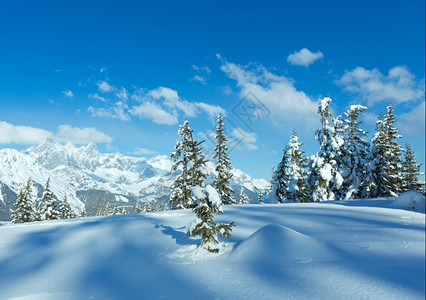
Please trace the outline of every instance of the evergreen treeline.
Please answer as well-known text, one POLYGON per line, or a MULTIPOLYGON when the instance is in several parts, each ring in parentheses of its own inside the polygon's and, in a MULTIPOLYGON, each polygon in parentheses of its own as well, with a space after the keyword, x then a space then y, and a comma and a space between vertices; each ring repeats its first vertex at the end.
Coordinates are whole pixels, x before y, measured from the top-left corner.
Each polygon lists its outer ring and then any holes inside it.
MULTIPOLYGON (((12 210, 11 219, 11 223, 23 223, 28 222, 49 220, 68 219, 78 217, 73 212, 65 194, 63 201, 59 204, 57 200, 54 197, 53 193, 50 189, 50 177, 47 181, 41 198, 34 202, 34 197, 32 189, 31 179, 28 179, 26 185, 22 188, 14 205, 15 210, 12 210)), ((82 216, 85 216, 85 212, 82 212, 82 216)))
POLYGON ((319 104, 318 112, 321 119, 321 128, 316 131, 315 138, 319 142, 320 150, 308 159, 300 149, 302 145, 294 131, 289 143, 285 148, 282 159, 273 175, 272 181, 273 195, 279 202, 288 201, 303 202, 350 199, 357 198, 395 197, 400 193, 411 190, 416 190, 424 193, 424 187, 418 178, 420 167, 417 163, 411 146, 407 144, 404 150, 396 141, 401 138, 395 125, 395 117, 390 100, 388 104, 386 114, 379 117, 376 123, 376 132, 370 141, 367 140, 367 132, 361 128, 360 114, 368 109, 364 106, 358 105, 353 105, 339 117, 333 117, 330 107, 331 98, 324 98, 319 104))
MULTIPOLYGON (((11 223, 21 223, 37 221, 68 219, 79 217, 86 217, 87 213, 85 209, 83 209, 77 214, 73 211, 66 195, 64 197, 62 201, 58 201, 50 189, 50 177, 47 181, 41 198, 35 200, 34 197, 32 187, 32 180, 30 178, 20 192, 14 206, 15 210, 11 210, 11 223)), ((97 216, 103 216, 123 214, 127 214, 126 208, 123 206, 119 207, 117 204, 113 206, 108 202, 104 204, 102 191, 100 192, 94 215, 97 216)), ((138 201, 135 206, 134 211, 138 213, 161 211, 165 211, 169 209, 168 205, 161 206, 152 202, 145 202, 144 206, 138 201)))

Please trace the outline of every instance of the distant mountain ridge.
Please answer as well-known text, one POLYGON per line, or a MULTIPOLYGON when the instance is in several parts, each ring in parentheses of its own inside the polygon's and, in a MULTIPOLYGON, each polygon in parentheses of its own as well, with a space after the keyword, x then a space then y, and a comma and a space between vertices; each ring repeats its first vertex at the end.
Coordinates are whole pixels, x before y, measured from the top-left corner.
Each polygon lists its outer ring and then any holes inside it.
MULTIPOLYGON (((178 173, 171 171, 172 162, 168 156, 160 155, 150 158, 125 156, 119 153, 100 153, 94 144, 78 147, 70 143, 64 145, 46 139, 42 144, 31 147, 22 152, 12 149, 0 149, 0 220, 10 220, 10 211, 23 184, 30 178, 32 179, 34 194, 40 197, 47 178, 51 179, 51 189, 56 197, 60 200, 66 195, 74 211, 78 212, 85 207, 89 215, 92 214, 98 200, 101 196, 103 201, 126 207, 127 211, 132 211, 137 201, 147 202, 152 201, 159 203, 165 203, 169 201, 170 187, 178 173)), ((255 201, 258 189, 266 190, 268 182, 262 179, 254 179, 238 169, 234 169, 231 185, 239 196, 240 188, 244 188, 249 197, 255 201)), ((215 166, 213 162, 208 162, 209 180, 213 181, 215 166)))

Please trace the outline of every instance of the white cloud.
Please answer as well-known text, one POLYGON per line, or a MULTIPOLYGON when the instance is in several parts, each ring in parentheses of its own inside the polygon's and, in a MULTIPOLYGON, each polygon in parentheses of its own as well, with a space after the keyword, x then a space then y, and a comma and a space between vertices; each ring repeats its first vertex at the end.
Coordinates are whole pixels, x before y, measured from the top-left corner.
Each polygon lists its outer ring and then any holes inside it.
POLYGON ((424 101, 416 107, 409 113, 403 114, 398 117, 399 121, 397 122, 397 126, 400 130, 402 134, 410 135, 414 135, 423 138, 425 137, 425 103, 424 101))
POLYGON ((143 119, 143 118, 150 119, 154 122, 158 124, 175 125, 177 122, 177 117, 176 112, 170 113, 166 111, 154 102, 145 102, 140 105, 136 106, 129 110, 130 114, 138 116, 143 119))
POLYGON ((70 90, 64 90, 66 91, 62 91, 62 92, 65 96, 70 98, 74 97, 74 95, 72 91, 70 90))
POLYGON ((294 65, 303 66, 307 67, 313 63, 317 60, 323 58, 323 53, 319 51, 318 51, 314 53, 307 49, 308 48, 304 48, 299 51, 297 51, 287 57, 287 61, 291 64, 294 65))
POLYGON ((158 152, 144 148, 137 147, 134 151, 130 152, 130 154, 137 155, 150 155, 155 154, 158 152))
POLYGON ((115 88, 105 81, 100 81, 96 83, 98 87, 99 91, 104 93, 106 92, 110 92, 114 90, 115 90, 115 88))
POLYGON ((377 121, 378 116, 374 113, 366 111, 362 113, 361 116, 363 122, 368 125, 375 125, 377 121))
POLYGON ((256 145, 257 137, 256 133, 252 132, 247 132, 240 128, 235 127, 231 130, 230 134, 232 139, 233 138, 238 144, 237 149, 242 150, 255 150, 259 148, 256 145))
POLYGON ((195 71, 200 72, 204 72, 208 74, 212 73, 211 72, 210 68, 207 66, 198 67, 197 65, 192 65, 192 69, 195 71))
POLYGON ((216 118, 220 113, 222 116, 226 116, 226 111, 221 107, 216 105, 216 106, 208 104, 202 102, 198 102, 197 104, 196 102, 197 107, 199 108, 208 114, 210 118, 216 118))
POLYGON ((88 112, 90 112, 93 117, 107 117, 124 121, 130 121, 130 117, 127 112, 128 106, 124 103, 122 101, 118 101, 112 107, 108 108, 95 108, 91 106, 88 108, 88 112))
POLYGON ((71 142, 75 144, 102 143, 112 143, 112 138, 94 128, 85 128, 81 129, 77 127, 73 127, 69 125, 59 125, 57 134, 55 135, 51 132, 43 129, 25 126, 18 126, 5 122, 0 122, 0 132, 2 133, 0 136, 0 144, 39 144, 48 139, 52 139, 61 142, 71 142))
POLYGON ((60 125, 57 133, 55 139, 61 142, 70 142, 74 144, 102 143, 111 143, 113 139, 107 135, 101 132, 94 128, 90 127, 83 128, 73 127, 69 125, 60 125))
POLYGON ((116 90, 115 92, 115 96, 120 99, 120 100, 125 101, 128 99, 129 94, 127 90, 123 87, 120 88, 122 89, 114 89, 116 90))
POLYGON ((223 88, 222 86, 222 90, 225 95, 232 95, 233 93, 233 92, 232 88, 228 86, 224 86, 223 88))
MULTIPOLYGON (((253 104, 257 104, 256 112, 259 107, 264 109, 270 111, 271 116, 275 119, 291 122, 294 127, 294 121, 304 126, 308 126, 316 125, 318 121, 317 110, 317 102, 313 100, 302 91, 298 91, 295 87, 293 81, 283 76, 278 76, 271 73, 261 66, 259 66, 249 69, 236 64, 224 61, 220 69, 230 78, 236 80, 237 85, 240 89, 240 97, 245 100, 248 95, 253 95, 258 101, 253 104)), ((240 106, 254 106, 249 102, 245 103, 240 103, 240 106)))
POLYGON ((187 117, 196 117, 200 112, 204 112, 211 117, 220 113, 226 114, 225 110, 218 106, 211 105, 201 102, 190 102, 181 98, 176 90, 161 86, 155 89, 150 90, 142 89, 138 89, 132 93, 130 97, 128 91, 123 87, 119 90, 115 87, 103 81, 97 83, 100 91, 113 91, 115 96, 120 100, 113 105, 106 99, 96 94, 89 94, 89 97, 100 100, 106 103, 106 107, 98 108, 91 106, 86 110, 94 117, 101 117, 114 118, 126 121, 131 119, 130 115, 137 116, 141 118, 149 119, 158 124, 164 124, 173 125, 177 123, 178 113, 182 112, 187 117))
POLYGON ((96 93, 94 94, 89 94, 88 97, 91 98, 99 100, 103 102, 106 102, 106 99, 105 98, 100 96, 100 95, 96 93))
POLYGON ((105 69, 107 68, 104 67, 100 68, 99 72, 102 73, 103 73, 107 70, 105 69))
POLYGON ((16 126, 12 124, 2 121, 4 122, 0 122, 0 144, 38 144, 49 138, 53 138, 53 134, 51 132, 41 129, 32 127, 24 126, 16 126))
POLYGON ((160 86, 156 89, 152 90, 149 91, 148 94, 150 96, 154 99, 159 99, 163 98, 168 101, 176 101, 180 99, 180 98, 178 95, 177 91, 170 88, 160 86))
POLYGON ((386 101, 390 99, 398 103, 413 101, 423 98, 425 94, 424 87, 424 81, 416 80, 415 76, 404 66, 398 66, 389 70, 388 74, 384 75, 377 69, 368 70, 361 67, 357 67, 350 71, 346 71, 344 75, 338 80, 335 82, 339 85, 342 86, 348 91, 357 94, 370 105, 373 105, 382 101, 386 101))
POLYGON ((178 109, 182 111, 187 117, 195 117, 197 114, 197 108, 195 104, 185 100, 181 100, 176 90, 164 87, 160 87, 149 91, 147 94, 156 100, 163 100, 162 104, 172 109, 178 109))
POLYGON ((197 81, 204 85, 206 85, 207 84, 206 79, 204 76, 196 75, 190 79, 190 82, 195 81, 197 81))

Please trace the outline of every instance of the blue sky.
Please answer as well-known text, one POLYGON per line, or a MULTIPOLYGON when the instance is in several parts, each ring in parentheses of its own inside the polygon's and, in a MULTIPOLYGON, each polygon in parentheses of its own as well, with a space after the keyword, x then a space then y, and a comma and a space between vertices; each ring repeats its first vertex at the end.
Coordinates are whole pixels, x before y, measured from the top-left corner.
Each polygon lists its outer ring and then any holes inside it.
POLYGON ((399 128, 403 137, 399 144, 412 143, 419 162, 424 164, 425 140, 425 12, 424 1, 266 1, 259 2, 217 1, 208 3, 167 1, 18 1, 0 2, 0 147, 25 148, 46 138, 79 144, 95 143, 102 152, 119 151, 126 155, 147 156, 170 154, 177 140, 176 132, 185 115, 198 139, 206 139, 206 147, 212 146, 208 133, 215 127, 215 114, 224 113, 228 134, 233 142, 230 155, 233 165, 254 176, 269 179, 272 165, 277 165, 294 127, 298 133, 307 154, 313 154, 319 149, 313 133, 319 124, 317 101, 326 96, 332 98, 332 109, 338 116, 352 104, 362 104, 369 108, 363 117, 365 128, 373 133, 377 114, 385 112, 389 98, 393 101, 399 128))

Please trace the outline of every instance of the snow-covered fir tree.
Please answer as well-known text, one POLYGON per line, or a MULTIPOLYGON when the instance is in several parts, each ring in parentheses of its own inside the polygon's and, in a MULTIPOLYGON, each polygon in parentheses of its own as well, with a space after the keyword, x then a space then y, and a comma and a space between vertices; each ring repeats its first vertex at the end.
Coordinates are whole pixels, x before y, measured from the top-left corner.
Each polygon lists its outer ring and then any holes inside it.
POLYGON ((98 197, 96 206, 94 210, 95 217, 96 216, 100 216, 105 215, 105 206, 104 204, 105 200, 105 196, 106 192, 104 191, 100 191, 98 197))
POLYGON ((60 215, 62 219, 70 219, 74 217, 75 217, 72 211, 71 207, 69 203, 66 195, 65 195, 62 202, 59 206, 60 211, 60 215))
POLYGON ((148 202, 145 202, 143 210, 143 212, 152 212, 154 211, 154 207, 152 203, 150 201, 146 201, 148 202))
POLYGON ((11 223, 19 223, 32 222, 38 219, 34 204, 32 191, 31 184, 31 179, 28 179, 26 186, 22 188, 14 205, 15 210, 12 211, 11 218, 11 223))
POLYGON ((271 193, 274 193, 279 203, 282 203, 285 198, 285 193, 287 188, 286 181, 286 170, 288 169, 288 165, 287 164, 289 160, 288 153, 288 146, 286 146, 283 151, 283 156, 281 162, 279 163, 275 172, 272 179, 273 185, 273 192, 271 193))
POLYGON ((127 211, 123 205, 121 213, 123 215, 127 214, 127 211))
POLYGON ((39 204, 38 211, 39 220, 56 220, 60 218, 60 214, 57 210, 57 203, 56 199, 53 198, 53 193, 50 189, 50 178, 48 178, 44 190, 42 197, 40 200, 39 204))
POLYGON ((112 214, 113 215, 117 215, 121 214, 117 204, 116 203, 113 209, 112 214))
POLYGON ((135 212, 138 213, 142 213, 143 211, 143 209, 139 201, 136 203, 135 210, 135 212))
POLYGON ((340 168, 339 170, 345 180, 342 186, 341 198, 346 199, 359 198, 363 196, 362 183, 364 182, 367 170, 367 156, 369 152, 369 144, 366 139, 368 133, 359 126, 363 123, 359 119, 360 114, 368 109, 364 106, 360 105, 351 105, 349 109, 343 114, 344 117, 342 121, 343 126, 344 140, 345 141, 341 149, 340 168))
POLYGON ((219 224, 214 222, 214 218, 213 214, 219 214, 223 213, 222 209, 221 200, 219 195, 215 188, 210 185, 204 187, 198 186, 192 187, 191 191, 192 195, 197 202, 197 206, 193 210, 197 217, 196 221, 191 224, 187 233, 187 236, 201 236, 201 247, 202 247, 210 252, 215 253, 219 251, 217 244, 219 243, 218 236, 228 238, 231 236, 230 232, 233 225, 234 227, 234 222, 228 223, 223 223, 219 224))
POLYGON ((83 218, 87 216, 87 213, 85 208, 83 206, 83 209, 81 209, 79 214, 81 218, 82 217, 83 218))
POLYGON ((258 189, 258 195, 257 200, 259 203, 263 201, 263 191, 260 189, 258 189))
POLYGON ((113 211, 113 208, 112 208, 110 203, 108 201, 107 203, 102 212, 101 211, 101 216, 105 216, 112 215, 113 211))
POLYGON ((337 200, 339 191, 343 183, 343 179, 339 171, 339 166, 337 165, 336 158, 340 149, 344 142, 342 138, 335 133, 335 128, 333 124, 333 119, 330 107, 331 99, 326 97, 319 103, 318 112, 321 117, 321 128, 317 130, 315 138, 320 143, 320 150, 315 156, 311 157, 309 172, 308 185, 311 191, 311 196, 313 201, 337 200))
POLYGON ((217 122, 215 139, 216 139, 215 153, 213 158, 216 158, 216 178, 213 184, 219 194, 221 200, 223 204, 233 204, 237 202, 233 195, 234 193, 233 189, 230 187, 229 182, 232 177, 232 173, 231 172, 232 168, 227 152, 228 148, 227 148, 226 144, 228 140, 225 134, 223 119, 219 114, 217 122))
POLYGON ((244 188, 242 187, 241 186, 240 195, 240 199, 239 203, 241 204, 245 204, 249 203, 249 199, 245 192, 244 188))
POLYGON ((190 170, 191 166, 191 148, 194 142, 191 129, 187 120, 184 120, 184 124, 179 127, 178 135, 181 139, 177 143, 171 156, 173 160, 172 170, 174 171, 181 167, 182 172, 177 176, 171 188, 170 204, 172 209, 183 209, 189 207, 193 204, 194 200, 191 195, 191 188, 193 185, 190 170))
POLYGON ((190 159, 189 166, 188 170, 189 180, 191 187, 198 186, 204 187, 204 182, 207 177, 207 170, 206 165, 207 161, 204 154, 202 152, 202 148, 199 146, 205 141, 198 142, 193 140, 190 146, 190 159))
POLYGON ((413 190, 422 191, 423 183, 419 180, 420 172, 420 164, 418 164, 415 156, 414 151, 411 145, 407 143, 404 152, 403 170, 402 183, 403 181, 401 192, 404 192, 413 190))
POLYGON ((402 179, 402 159, 401 155, 404 149, 397 143, 397 139, 403 138, 399 134, 399 130, 395 126, 395 118, 391 101, 389 101, 389 105, 387 107, 387 112, 384 117, 385 130, 387 134, 388 143, 389 143, 387 151, 385 152, 388 163, 384 167, 387 175, 389 179, 386 183, 390 191, 394 193, 389 196, 396 196, 396 194, 401 192, 401 187, 403 186, 402 179))
POLYGON ((367 178, 364 184, 365 196, 373 198, 378 197, 396 197, 402 186, 402 161, 401 156, 402 148, 395 140, 401 138, 396 127, 394 126, 395 120, 391 100, 387 108, 387 112, 383 118, 380 115, 376 123, 376 132, 371 141, 371 150, 367 157, 369 160, 366 177, 367 178))
POLYGON ((309 191, 306 185, 305 178, 305 170, 307 162, 307 158, 305 157, 304 153, 300 148, 303 144, 300 142, 296 132, 293 129, 293 133, 290 139, 288 146, 284 155, 288 160, 286 163, 287 170, 285 170, 284 174, 284 178, 279 180, 285 181, 284 198, 290 200, 297 202, 309 202, 309 191))
POLYGON ((265 197, 266 199, 270 197, 274 192, 274 188, 275 182, 274 177, 275 179, 275 168, 276 167, 272 166, 271 180, 268 186, 268 190, 266 195, 265 197))

